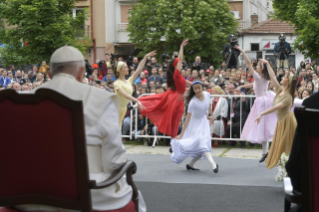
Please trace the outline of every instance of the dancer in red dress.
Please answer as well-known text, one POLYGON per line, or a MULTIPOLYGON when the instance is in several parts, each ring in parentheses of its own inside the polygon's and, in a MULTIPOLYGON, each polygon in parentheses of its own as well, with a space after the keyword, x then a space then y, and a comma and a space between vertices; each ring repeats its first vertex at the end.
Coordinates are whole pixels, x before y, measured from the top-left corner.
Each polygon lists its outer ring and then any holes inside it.
POLYGON ((184 48, 188 43, 188 38, 182 42, 178 58, 172 60, 169 65, 167 73, 167 85, 169 89, 163 94, 158 94, 139 98, 139 100, 145 108, 143 111, 140 111, 142 115, 150 119, 154 125, 158 127, 158 131, 173 138, 177 136, 178 132, 179 125, 184 111, 184 95, 186 87, 186 83, 185 78, 181 75, 179 70, 183 69, 182 68, 183 52, 184 48))

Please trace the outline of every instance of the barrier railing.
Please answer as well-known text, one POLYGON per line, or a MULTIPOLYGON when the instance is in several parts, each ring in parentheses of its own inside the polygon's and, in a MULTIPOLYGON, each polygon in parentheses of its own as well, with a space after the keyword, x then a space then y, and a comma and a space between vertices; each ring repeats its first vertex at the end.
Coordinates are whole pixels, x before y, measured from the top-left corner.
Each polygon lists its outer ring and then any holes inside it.
MULTIPOLYGON (((233 118, 231 114, 233 113, 233 106, 235 98, 240 100, 240 125, 239 132, 240 130, 240 135, 236 135, 239 137, 237 138, 232 138, 232 127, 230 127, 230 134, 226 139, 222 133, 222 127, 224 127, 222 122, 222 120, 220 124, 221 124, 219 133, 219 137, 211 137, 211 140, 230 141, 246 141, 242 139, 241 140, 242 129, 244 124, 242 118, 243 103, 247 104, 246 101, 247 99, 249 102, 249 107, 251 108, 253 104, 253 99, 256 97, 253 95, 210 95, 211 99, 210 103, 212 104, 213 99, 217 97, 218 98, 225 98, 225 99, 230 101, 229 107, 227 112, 227 115, 229 110, 230 118, 230 119, 226 121, 231 121, 233 125, 234 123, 232 122, 233 118), (246 98, 244 102, 242 98, 246 98)), ((124 137, 132 139, 132 135, 134 132, 134 137, 135 139, 140 138, 154 138, 152 146, 154 147, 156 143, 157 143, 159 138, 167 139, 171 139, 171 137, 169 136, 163 135, 157 135, 157 131, 156 129, 155 135, 148 135, 146 129, 146 134, 144 135, 138 135, 138 109, 139 108, 135 107, 130 111, 131 118, 130 119, 130 128, 129 135, 122 135, 122 137, 124 137), (134 110, 135 115, 134 124, 133 123, 133 110, 134 110)), ((154 95, 152 94, 145 94, 139 97, 145 96, 154 95)), ((143 123, 145 127, 148 123, 148 119, 146 119, 146 123, 143 123)), ((224 133, 225 135, 226 133, 226 128, 225 126, 224 133)), ((185 113, 182 120, 183 120, 187 113, 185 113)), ((228 116, 224 117, 222 118, 228 118, 226 117, 228 116)), ((216 124, 216 120, 215 123, 213 124, 216 124)), ((132 102, 131 105, 133 105, 132 102)), ((184 124, 184 122, 181 123, 184 124)), ((228 103, 227 106, 228 108, 228 103)), ((226 125, 227 127, 227 122, 226 125)), ((212 135, 212 130, 211 133, 212 135)))

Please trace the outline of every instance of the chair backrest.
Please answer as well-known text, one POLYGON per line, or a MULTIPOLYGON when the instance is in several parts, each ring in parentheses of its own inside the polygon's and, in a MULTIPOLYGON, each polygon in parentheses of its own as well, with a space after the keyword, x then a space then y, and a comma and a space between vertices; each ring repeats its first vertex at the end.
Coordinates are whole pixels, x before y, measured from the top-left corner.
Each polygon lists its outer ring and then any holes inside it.
POLYGON ((0 116, 2 123, 0 129, 0 206, 9 206, 25 204, 38 204, 83 211, 91 211, 91 196, 89 188, 89 178, 87 158, 85 133, 82 101, 74 101, 61 94, 49 89, 38 89, 35 94, 19 94, 14 90, 6 90, 0 92, 0 116))
POLYGON ((302 165, 302 203, 303 211, 312 212, 319 212, 319 110, 313 109, 307 109, 303 107, 297 107, 295 110, 295 114, 298 124, 298 132, 300 136, 300 141, 302 165))

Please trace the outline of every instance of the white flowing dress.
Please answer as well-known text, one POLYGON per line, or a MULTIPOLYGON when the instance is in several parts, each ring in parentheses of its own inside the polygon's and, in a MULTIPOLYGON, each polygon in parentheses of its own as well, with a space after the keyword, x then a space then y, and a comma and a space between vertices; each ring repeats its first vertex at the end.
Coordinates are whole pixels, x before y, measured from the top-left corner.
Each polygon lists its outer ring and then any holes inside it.
POLYGON ((195 157, 206 152, 212 152, 211 144, 211 140, 209 123, 207 119, 206 114, 209 108, 210 100, 210 95, 208 92, 204 92, 204 100, 200 101, 195 95, 191 100, 188 107, 188 113, 192 113, 190 121, 187 127, 181 140, 173 139, 171 140, 171 144, 173 152, 171 158, 175 163, 180 163, 188 157, 195 157))

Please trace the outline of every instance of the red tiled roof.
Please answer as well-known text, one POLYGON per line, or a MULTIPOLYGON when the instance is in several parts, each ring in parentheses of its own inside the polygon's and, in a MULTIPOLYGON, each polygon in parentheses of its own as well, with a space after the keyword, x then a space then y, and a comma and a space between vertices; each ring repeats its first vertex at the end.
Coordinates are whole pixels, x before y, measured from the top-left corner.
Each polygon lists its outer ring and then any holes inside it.
POLYGON ((272 34, 287 33, 294 34, 295 31, 294 26, 295 25, 291 25, 287 22, 278 20, 273 20, 273 18, 271 18, 254 26, 242 30, 241 32, 245 34, 255 34, 260 33, 262 34, 267 33, 272 34))

